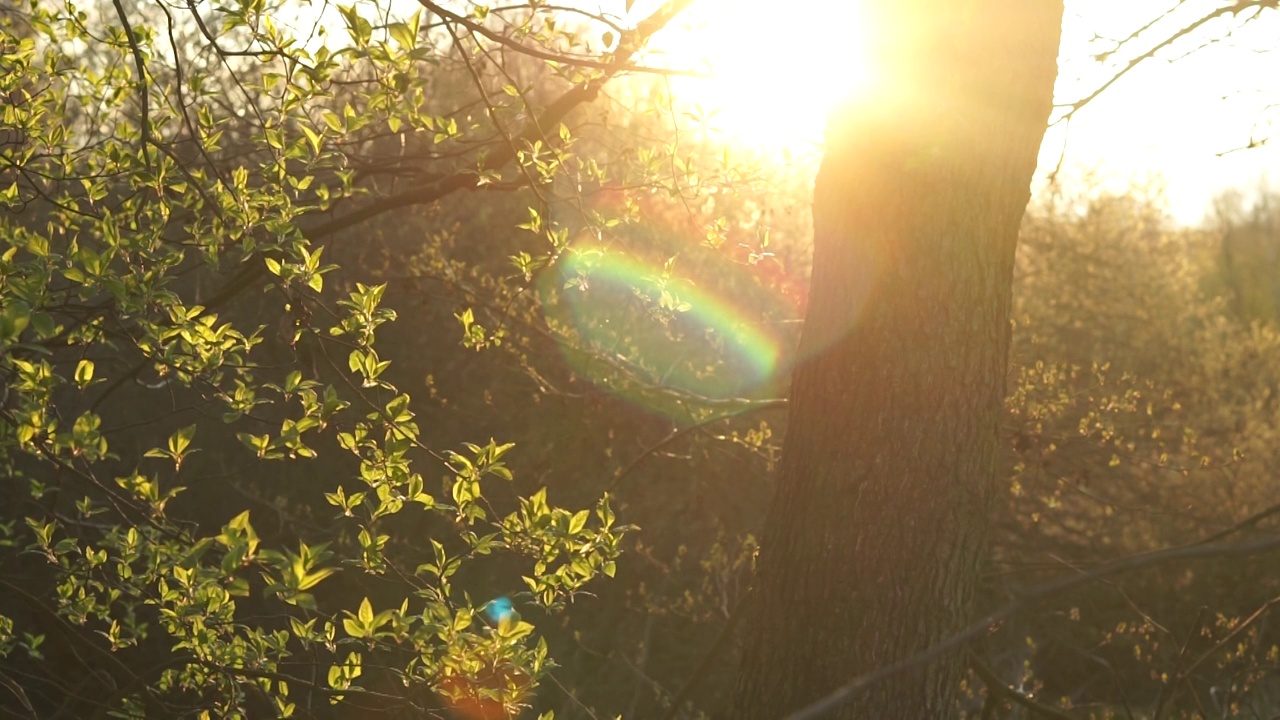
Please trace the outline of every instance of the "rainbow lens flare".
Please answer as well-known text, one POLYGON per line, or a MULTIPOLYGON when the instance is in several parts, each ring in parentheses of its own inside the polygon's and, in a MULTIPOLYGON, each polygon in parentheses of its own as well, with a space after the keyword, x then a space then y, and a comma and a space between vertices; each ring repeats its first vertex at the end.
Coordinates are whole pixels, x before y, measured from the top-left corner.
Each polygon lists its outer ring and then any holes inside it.
POLYGON ((681 278, 672 261, 648 261, 615 249, 590 246, 572 248, 555 268, 544 275, 540 290, 548 324, 561 340, 564 355, 575 372, 597 384, 663 413, 678 411, 678 396, 724 399, 747 396, 779 376, 784 339, 768 330, 767 319, 794 317, 795 310, 753 280, 741 267, 726 260, 711 267, 695 268, 704 279, 681 278))

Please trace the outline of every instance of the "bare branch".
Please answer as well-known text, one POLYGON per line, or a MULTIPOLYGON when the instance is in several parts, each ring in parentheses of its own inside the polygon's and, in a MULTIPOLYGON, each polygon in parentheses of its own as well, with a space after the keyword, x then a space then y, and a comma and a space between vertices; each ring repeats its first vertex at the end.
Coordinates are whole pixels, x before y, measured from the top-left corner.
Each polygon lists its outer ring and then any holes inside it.
POLYGON ((482 36, 519 53, 544 60, 562 64, 602 70, 636 72, 669 76, 682 76, 703 77, 704 74, 688 70, 661 68, 627 64, 619 68, 615 59, 607 60, 598 60, 548 51, 521 43, 509 37, 493 31, 482 24, 447 10, 431 0, 418 0, 420 5, 443 18, 466 27, 471 32, 482 36))
POLYGON ((980 658, 975 654, 970 654, 970 660, 971 666, 979 677, 986 685, 989 696, 998 699, 1006 699, 1031 711, 1033 716, 1041 716, 1050 718, 1054 720, 1074 720, 1071 716, 1055 708, 1042 704, 1026 694, 1008 685, 980 658))
MULTIPOLYGON (((1117 71, 1088 94, 1079 99, 1061 106, 1066 108, 1066 112, 1053 121, 1053 126, 1066 120, 1094 100, 1141 63, 1148 60, 1177 41, 1193 33, 1211 21, 1227 15, 1237 15, 1249 9, 1273 8, 1277 7, 1277 0, 1241 0, 1235 4, 1218 7, 1178 30, 1171 33, 1140 54, 1132 58, 1117 71)), ((1154 25, 1154 21, 1149 23, 1122 42, 1121 46, 1134 42, 1148 29, 1154 25)))
POLYGON ((783 398, 756 402, 739 411, 732 411, 714 416, 705 420, 673 430, 661 440, 646 448, 626 466, 618 470, 613 480, 605 492, 612 493, 627 476, 646 459, 659 450, 686 435, 713 424, 745 414, 775 409, 781 409, 787 407, 787 400, 783 398))
POLYGON ((1034 603, 1103 578, 1183 560, 1245 557, 1280 550, 1280 535, 1251 543, 1226 546, 1199 543, 1137 554, 1101 565, 1089 571, 1045 584, 1022 593, 1004 606, 973 623, 960 632, 901 661, 854 678, 817 701, 787 716, 786 720, 814 720, 841 706, 861 690, 921 665, 946 653, 957 650, 984 633, 993 625, 1026 609, 1034 603))
POLYGON ((676 694, 662 720, 674 720, 684 703, 710 672, 715 659, 724 651, 751 602, 752 593, 749 589, 734 608, 721 632, 694 672, 676 694))
POLYGON ((145 61, 126 12, 120 0, 113 0, 113 4, 120 20, 132 55, 134 60, 137 78, 136 84, 141 106, 141 119, 140 124, 141 136, 140 145, 144 160, 149 166, 151 161, 148 146, 152 140, 150 128, 149 109, 149 97, 145 61))

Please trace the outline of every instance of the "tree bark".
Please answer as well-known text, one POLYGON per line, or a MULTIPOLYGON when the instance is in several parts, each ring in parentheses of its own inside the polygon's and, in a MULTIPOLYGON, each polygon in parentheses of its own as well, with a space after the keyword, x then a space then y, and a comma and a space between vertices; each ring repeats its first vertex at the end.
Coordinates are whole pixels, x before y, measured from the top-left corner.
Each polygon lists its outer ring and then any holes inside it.
MULTIPOLYGON (((980 568, 985 558, 1009 346, 1011 278, 1017 234, 1051 105, 1062 12, 1061 0, 882 0, 867 3, 877 43, 871 53, 883 87, 832 116, 814 196, 814 262, 810 302, 791 394, 791 413, 772 507, 762 537, 753 601, 732 715, 733 720, 777 720, 823 697, 852 678, 911 656, 950 635, 969 620, 980 568)), ((962 660, 954 653, 860 692, 831 717, 916 720, 954 716, 962 660)))

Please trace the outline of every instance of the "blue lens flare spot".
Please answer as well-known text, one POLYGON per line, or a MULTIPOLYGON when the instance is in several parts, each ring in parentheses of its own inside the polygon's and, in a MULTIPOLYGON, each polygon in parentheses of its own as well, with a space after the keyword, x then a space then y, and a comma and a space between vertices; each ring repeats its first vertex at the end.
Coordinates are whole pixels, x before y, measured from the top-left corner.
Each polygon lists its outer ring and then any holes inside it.
POLYGON ((485 605, 484 612, 491 622, 497 624, 510 617, 513 612, 513 602, 508 598, 504 596, 494 599, 485 605))

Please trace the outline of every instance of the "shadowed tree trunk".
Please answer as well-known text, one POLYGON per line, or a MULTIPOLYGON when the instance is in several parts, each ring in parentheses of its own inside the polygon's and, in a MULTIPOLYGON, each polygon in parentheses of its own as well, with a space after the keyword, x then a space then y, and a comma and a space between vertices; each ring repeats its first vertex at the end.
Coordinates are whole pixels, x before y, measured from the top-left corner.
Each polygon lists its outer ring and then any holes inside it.
MULTIPOLYGON (((831 116, 826 155, 814 189, 815 252, 810 303, 791 395, 791 413, 774 501, 762 539, 756 582, 732 719, 777 720, 826 695, 855 676, 892 664, 945 638, 971 619, 971 602, 985 556, 1009 341, 1011 278, 1017 233, 1051 104, 1062 11, 1061 0, 872 0, 867 3, 876 44, 872 54, 883 88, 831 116)), ((962 664, 955 653, 860 692, 831 717, 881 720, 953 717, 962 664)))

